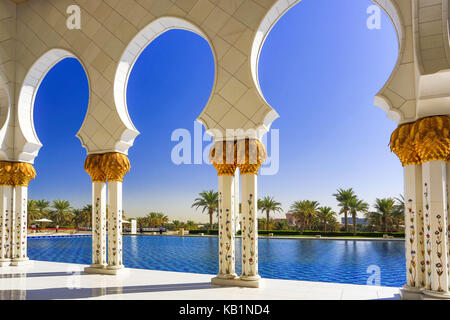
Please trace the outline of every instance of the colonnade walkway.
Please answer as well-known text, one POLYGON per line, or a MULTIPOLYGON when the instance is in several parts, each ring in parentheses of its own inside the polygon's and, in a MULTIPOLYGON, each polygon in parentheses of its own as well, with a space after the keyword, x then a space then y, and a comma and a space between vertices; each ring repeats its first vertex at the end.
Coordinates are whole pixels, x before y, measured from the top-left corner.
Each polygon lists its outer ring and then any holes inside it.
POLYGON ((39 300, 56 299, 69 299, 150 300, 266 300, 349 300, 400 299, 400 288, 356 285, 271 279, 262 279, 260 288, 220 287, 211 284, 211 275, 136 269, 127 269, 126 273, 114 276, 95 274, 87 274, 82 271, 87 265, 38 261, 32 261, 27 265, 16 267, 5 267, 0 269, 0 300, 17 299, 39 300))

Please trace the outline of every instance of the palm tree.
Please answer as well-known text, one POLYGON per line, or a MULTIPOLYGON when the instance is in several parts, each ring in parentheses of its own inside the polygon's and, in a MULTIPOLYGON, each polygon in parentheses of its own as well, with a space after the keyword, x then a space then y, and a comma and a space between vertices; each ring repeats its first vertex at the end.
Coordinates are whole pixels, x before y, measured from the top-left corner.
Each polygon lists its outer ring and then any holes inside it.
POLYGON ((202 208, 202 212, 208 211, 207 212, 210 218, 210 227, 212 230, 213 226, 213 215, 216 210, 218 213, 218 202, 219 194, 213 190, 208 190, 210 191, 204 191, 200 193, 199 194, 200 197, 195 199, 194 202, 191 207, 195 207, 196 209, 201 208, 202 208))
POLYGON ((183 226, 183 223, 178 220, 174 220, 173 219, 172 224, 175 230, 177 230, 183 226))
POLYGON ((82 213, 82 219, 83 223, 86 227, 90 227, 92 224, 92 204, 87 204, 81 209, 82 213))
POLYGON ((31 200, 31 199, 27 201, 27 224, 30 225, 31 223, 32 222, 37 220, 41 218, 41 215, 37 206, 36 205, 37 200, 31 200))
POLYGON ((169 217, 163 214, 164 213, 159 213, 158 216, 160 223, 160 225, 163 225, 169 222, 169 217))
POLYGON ((354 198, 356 197, 356 196, 352 188, 348 189, 343 189, 341 188, 336 191, 338 192, 333 194, 333 195, 336 199, 338 201, 338 205, 341 207, 340 214, 344 214, 345 222, 345 231, 348 232, 348 213, 350 209, 349 206, 349 201, 354 198))
POLYGON ((36 200, 35 205, 40 214, 41 217, 46 217, 44 216, 48 213, 50 205, 50 202, 45 200, 46 199, 41 199, 43 200, 36 200))
POLYGON ((146 218, 144 217, 138 217, 136 218, 137 224, 139 228, 140 229, 146 226, 146 218))
POLYGON ((395 210, 395 200, 392 198, 385 198, 381 199, 377 198, 374 207, 376 211, 372 213, 379 217, 381 221, 382 229, 385 232, 387 232, 387 226, 388 222, 392 217, 393 213, 395 210))
POLYGON ((400 227, 400 224, 404 223, 405 207, 405 202, 404 197, 403 195, 399 195, 399 197, 393 198, 396 202, 393 213, 392 212, 393 223, 394 221, 396 227, 396 231, 399 231, 400 227))
POLYGON ((196 228, 196 225, 194 221, 188 220, 186 223, 186 228, 189 228, 187 229, 192 230, 196 228))
POLYGON ((270 230, 269 228, 270 216, 270 212, 280 212, 282 211, 281 204, 280 202, 275 201, 273 197, 272 197, 267 196, 262 199, 258 199, 258 203, 257 204, 258 208, 261 212, 266 213, 266 230, 270 230))
POLYGON ((63 200, 54 200, 52 206, 53 209, 51 213, 53 220, 57 225, 61 225, 66 222, 69 215, 71 215, 72 208, 69 201, 63 200))
POLYGON ((73 222, 75 226, 75 229, 78 229, 79 225, 83 222, 83 211, 80 209, 75 209, 72 211, 73 215, 73 222))
POLYGON ((294 214, 294 217, 298 218, 301 222, 301 232, 303 232, 305 228, 305 225, 308 225, 312 218, 315 214, 316 216, 319 205, 320 204, 316 201, 305 200, 303 201, 297 201, 292 204, 290 208, 290 213, 294 214))
POLYGON ((289 230, 289 226, 287 220, 280 220, 282 221, 277 221, 275 224, 275 229, 278 230, 289 230))
POLYGON ((369 206, 370 205, 362 200, 360 200, 355 197, 355 198, 350 199, 348 203, 349 210, 352 215, 353 229, 353 235, 356 236, 357 232, 356 228, 357 224, 357 213, 359 212, 364 213, 368 212, 369 206))
POLYGON ((331 207, 319 207, 317 213, 318 218, 322 221, 324 228, 325 233, 327 230, 327 224, 333 220, 336 213, 333 211, 331 207))

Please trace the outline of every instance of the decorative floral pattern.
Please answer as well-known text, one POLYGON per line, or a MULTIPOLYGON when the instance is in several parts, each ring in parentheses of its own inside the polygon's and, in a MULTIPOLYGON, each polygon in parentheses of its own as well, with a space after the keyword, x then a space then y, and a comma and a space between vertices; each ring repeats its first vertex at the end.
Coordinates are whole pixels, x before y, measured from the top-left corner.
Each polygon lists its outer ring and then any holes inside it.
POLYGON ((258 276, 258 246, 257 223, 257 215, 256 200, 253 193, 249 193, 248 195, 242 195, 248 197, 246 201, 246 205, 243 206, 242 229, 242 276, 258 276))
POLYGON ((443 290, 441 280, 443 273, 444 275, 444 267, 443 254, 447 254, 443 250, 443 243, 444 239, 442 237, 443 231, 442 220, 442 216, 440 215, 436 215, 437 223, 438 223, 437 228, 435 232, 436 254, 438 260, 435 264, 435 271, 438 277, 438 291, 443 293, 444 289, 443 290))
POLYGON ((420 268, 419 279, 416 280, 420 281, 420 287, 425 287, 425 274, 426 270, 425 263, 425 259, 424 238, 424 223, 422 210, 419 209, 418 212, 417 221, 419 226, 418 249, 417 247, 418 255, 419 255, 418 259, 420 262, 420 268))
POLYGON ((409 198, 406 213, 405 220, 408 224, 406 230, 407 234, 406 251, 410 253, 407 257, 408 273, 408 283, 410 287, 416 287, 417 262, 416 257, 416 252, 415 248, 416 244, 415 216, 415 212, 413 209, 413 200, 409 198))
POLYGON ((222 193, 223 188, 231 189, 233 176, 223 176, 221 184, 223 184, 220 189, 218 198, 219 202, 219 274, 227 276, 235 274, 235 240, 233 223, 234 215, 234 197, 233 192, 230 192, 230 199, 225 199, 223 191, 222 193))
POLYGON ((431 225, 429 209, 429 192, 428 183, 424 183, 424 189, 425 187, 424 196, 424 202, 425 200, 424 206, 425 210, 424 217, 425 243, 425 265, 426 277, 425 288, 431 291, 431 274, 432 276, 431 264, 432 256, 431 258, 432 248, 431 229, 431 225))
MULTIPOLYGON (((10 214, 8 209, 6 209, 6 203, 5 205, 0 213, 0 239, 1 243, 0 248, 0 259, 7 259, 11 258, 10 253, 10 214)), ((11 188, 8 186, 3 186, 3 188, 11 188)))
POLYGON ((106 212, 102 212, 101 197, 97 197, 93 208, 94 212, 93 223, 93 250, 92 254, 93 258, 93 264, 98 265, 106 265, 106 212))
POLYGON ((109 252, 108 259, 108 265, 117 267, 122 265, 122 214, 122 210, 117 210, 117 213, 111 210, 109 214, 108 229, 109 234, 108 237, 108 248, 109 252))

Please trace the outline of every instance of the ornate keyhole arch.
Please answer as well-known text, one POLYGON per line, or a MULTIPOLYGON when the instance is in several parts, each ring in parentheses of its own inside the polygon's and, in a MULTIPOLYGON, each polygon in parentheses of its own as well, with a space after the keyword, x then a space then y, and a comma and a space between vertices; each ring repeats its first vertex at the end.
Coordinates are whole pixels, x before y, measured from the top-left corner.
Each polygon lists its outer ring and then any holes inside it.
POLYGON ((18 121, 18 129, 15 133, 15 145, 14 156, 17 161, 33 163, 42 145, 36 133, 33 118, 35 98, 42 82, 49 71, 58 63, 64 59, 69 58, 75 58, 82 66, 87 76, 87 71, 81 60, 68 50, 56 48, 50 50, 40 57, 31 67, 25 77, 18 97, 17 115, 18 121))

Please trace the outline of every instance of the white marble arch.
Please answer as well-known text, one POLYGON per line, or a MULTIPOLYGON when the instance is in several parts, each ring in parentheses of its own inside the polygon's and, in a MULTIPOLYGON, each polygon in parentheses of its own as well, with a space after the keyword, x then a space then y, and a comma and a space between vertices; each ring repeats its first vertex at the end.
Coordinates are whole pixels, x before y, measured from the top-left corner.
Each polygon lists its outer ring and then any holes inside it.
MULTIPOLYGON (((253 80, 260 95, 264 100, 264 96, 261 90, 259 81, 258 68, 260 56, 263 46, 268 35, 280 18, 294 6, 302 1, 300 0, 277 0, 267 13, 261 22, 256 32, 252 45, 250 61, 250 66, 253 80)), ((387 114, 390 119, 400 123, 401 120, 401 114, 390 106, 390 102, 382 94, 383 90, 387 87, 400 65, 401 59, 401 54, 403 53, 405 45, 404 30, 404 25, 396 4, 390 0, 371 0, 387 13, 391 20, 396 30, 399 44, 399 56, 395 67, 385 85, 375 97, 375 105, 383 109, 387 114)), ((265 123, 269 128, 271 123, 276 119, 275 114, 272 113, 267 116, 265 123)))
MULTIPOLYGON (((132 40, 126 48, 119 61, 114 80, 114 99, 117 111, 122 121, 125 125, 127 129, 115 148, 125 154, 139 133, 133 124, 128 112, 127 103, 127 89, 129 77, 136 62, 144 49, 153 41, 165 32, 175 29, 186 30, 194 33, 200 36, 208 42, 212 51, 214 58, 215 70, 217 65, 215 54, 210 41, 203 31, 199 27, 184 19, 176 17, 161 17, 153 21, 141 30, 132 40), (124 144, 123 141, 129 141, 124 144)), ((214 92, 214 88, 216 81, 216 75, 215 78, 212 92, 214 92)), ((209 99, 211 99, 212 93, 209 99)))
POLYGON ((34 120, 33 116, 35 99, 40 86, 47 73, 59 62, 67 58, 74 58, 79 61, 87 76, 87 71, 80 59, 76 57, 73 53, 65 49, 54 48, 48 51, 38 59, 34 63, 27 73, 21 86, 18 98, 17 115, 17 125, 15 129, 14 142, 14 160, 29 163, 33 163, 42 145, 36 133, 34 125, 34 120))
POLYGON ((0 153, 0 160, 5 160, 9 159, 8 154, 12 148, 12 147, 7 139, 7 133, 12 111, 11 100, 8 86, 2 74, 0 74, 0 140, 1 144, 0 153))

